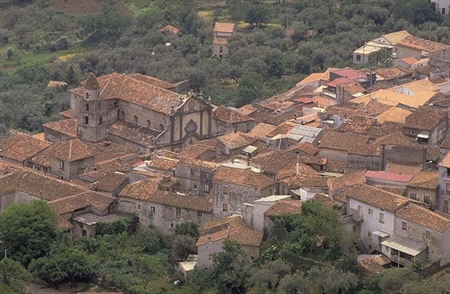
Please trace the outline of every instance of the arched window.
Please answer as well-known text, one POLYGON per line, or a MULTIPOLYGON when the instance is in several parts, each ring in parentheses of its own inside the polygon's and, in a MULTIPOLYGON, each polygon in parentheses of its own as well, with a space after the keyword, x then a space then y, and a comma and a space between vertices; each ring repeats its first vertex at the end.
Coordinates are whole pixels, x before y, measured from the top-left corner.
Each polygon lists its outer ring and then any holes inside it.
POLYGON ((87 113, 89 110, 89 104, 86 104, 85 106, 86 108, 87 113))
POLYGON ((87 115, 85 118, 85 124, 88 125, 89 123, 89 118, 87 115))
POLYGON ((149 120, 147 120, 147 127, 149 127, 150 129, 151 125, 151 121, 149 120))
POLYGON ((85 94, 85 99, 88 100, 89 100, 89 98, 90 94, 88 93, 85 94))
POLYGON ((99 121, 99 123, 100 125, 104 123, 103 122, 102 116, 100 116, 99 121))
POLYGON ((134 117, 134 121, 137 125, 138 123, 138 118, 135 114, 134 116, 133 119, 134 117))
POLYGON ((164 125, 162 124, 160 124, 160 130, 163 131, 164 131, 164 125))

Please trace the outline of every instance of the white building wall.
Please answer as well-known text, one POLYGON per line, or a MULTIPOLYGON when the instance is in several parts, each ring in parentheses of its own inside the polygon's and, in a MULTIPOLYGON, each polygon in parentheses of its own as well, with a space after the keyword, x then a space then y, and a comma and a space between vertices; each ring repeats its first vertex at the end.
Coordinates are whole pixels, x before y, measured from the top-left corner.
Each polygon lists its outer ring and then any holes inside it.
POLYGON ((349 198, 347 202, 347 214, 353 214, 355 219, 362 219, 360 226, 361 228, 360 233, 360 237, 364 245, 368 251, 379 245, 372 242, 377 238, 372 238, 372 232, 379 230, 393 236, 394 230, 394 221, 395 217, 393 213, 390 212, 351 198, 349 198), (384 222, 380 222, 380 213, 384 214, 384 222), (358 217, 358 209, 359 205, 361 208, 361 218, 358 217), (373 213, 369 214, 369 209, 371 209, 373 213))

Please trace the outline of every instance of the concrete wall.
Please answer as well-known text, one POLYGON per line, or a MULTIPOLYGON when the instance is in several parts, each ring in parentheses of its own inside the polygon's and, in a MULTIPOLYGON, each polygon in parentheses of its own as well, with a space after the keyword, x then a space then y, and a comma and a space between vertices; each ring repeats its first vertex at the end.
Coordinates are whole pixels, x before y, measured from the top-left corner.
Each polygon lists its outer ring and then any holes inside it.
POLYGON ((348 154, 346 150, 338 150, 334 149, 324 148, 319 147, 319 157, 326 157, 330 160, 343 161, 347 161, 348 157, 348 154))
POLYGON ((55 131, 47 128, 44 125, 44 139, 47 141, 52 142, 63 141, 72 139, 73 138, 66 135, 55 131))
POLYGON ((209 195, 212 190, 213 186, 213 182, 212 180, 213 176, 213 172, 208 170, 204 170, 197 167, 190 166, 182 164, 178 164, 175 171, 175 175, 179 184, 180 184, 180 188, 184 190, 200 196, 209 195))
POLYGON ((205 268, 209 268, 213 266, 214 264, 212 259, 212 255, 216 253, 222 252, 222 250, 224 239, 223 239, 215 241, 197 247, 198 253, 198 257, 197 261, 196 268, 200 269, 205 268))
POLYGON ((349 153, 348 156, 347 162, 347 166, 348 166, 355 169, 366 170, 383 170, 382 157, 380 156, 362 155, 349 153))
POLYGON ((362 206, 362 210, 361 217, 362 221, 360 225, 360 237, 366 249, 370 252, 376 249, 381 249, 376 242, 376 238, 373 238, 371 233, 377 230, 382 231, 391 235, 394 233, 394 214, 388 211, 380 209, 357 200, 349 197, 347 204, 347 213, 352 214, 354 218, 358 218, 358 206, 362 206), (384 223, 380 223, 380 213, 384 213, 384 223), (369 209, 372 209, 372 214, 369 214, 369 209))
POLYGON ((192 210, 181 208, 181 213, 178 217, 176 213, 177 209, 176 207, 168 206, 163 205, 162 219, 160 221, 161 225, 161 229, 167 232, 173 231, 177 224, 180 224, 186 222, 194 222, 200 226, 204 223, 210 221, 212 218, 212 213, 208 212, 200 212, 201 216, 198 215, 199 212, 196 210, 192 210))
POLYGON ((214 182, 213 197, 213 208, 215 216, 224 217, 229 216, 235 213, 239 214, 243 214, 244 203, 251 203, 255 200, 272 195, 275 191, 276 185, 260 190, 253 187, 224 183, 222 181, 214 182), (228 194, 223 194, 223 186, 228 186, 228 194), (223 211, 223 206, 224 202, 228 204, 228 211, 223 211))
POLYGON ((413 57, 419 60, 423 57, 421 57, 422 53, 422 50, 415 49, 403 46, 397 44, 396 46, 397 50, 397 54, 396 58, 399 59, 401 59, 407 57, 413 57))
POLYGON ((427 246, 428 250, 428 261, 431 263, 439 260, 442 256, 443 252, 442 253, 443 247, 449 247, 445 244, 443 244, 443 234, 440 232, 425 227, 413 222, 403 219, 396 216, 394 224, 395 236, 420 244, 427 246), (407 222, 407 230, 402 230, 402 222, 407 222), (426 239, 426 231, 430 231, 430 240, 426 239))
POLYGON ((430 196, 430 203, 427 204, 432 208, 435 209, 439 208, 438 207, 438 190, 436 189, 428 189, 415 187, 411 187, 407 186, 407 197, 411 198, 411 194, 416 194, 417 196, 417 200, 425 203, 424 198, 424 196, 430 196))
POLYGON ((386 145, 382 148, 383 160, 383 166, 385 167, 388 162, 399 162, 407 164, 409 163, 414 164, 420 164, 424 165, 426 163, 427 149, 420 147, 412 147, 400 146, 386 145))
POLYGON ((60 164, 61 160, 51 156, 50 161, 50 168, 49 172, 59 178, 66 180, 70 180, 74 178, 78 175, 84 173, 84 169, 94 164, 94 158, 92 157, 72 162, 64 161, 64 169, 60 169, 60 164))

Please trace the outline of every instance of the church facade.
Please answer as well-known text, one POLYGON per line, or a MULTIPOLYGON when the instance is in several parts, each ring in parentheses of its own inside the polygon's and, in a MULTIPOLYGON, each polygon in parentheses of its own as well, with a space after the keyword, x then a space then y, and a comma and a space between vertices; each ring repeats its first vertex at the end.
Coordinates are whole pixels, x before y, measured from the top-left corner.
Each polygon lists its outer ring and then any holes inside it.
MULTIPOLYGON (((199 140, 210 138, 219 134, 219 130, 213 115, 214 106, 210 102, 192 93, 182 94, 175 92, 176 85, 159 80, 152 77, 138 74, 123 75, 115 73, 98 77, 91 73, 81 86, 70 90, 71 100, 70 116, 76 125, 76 137, 84 141, 97 142, 108 140, 127 146, 142 153, 163 147, 176 151, 199 140)), ((44 132, 49 134, 53 130, 44 128, 44 132)), ((52 132, 52 141, 57 140, 52 132)), ((58 129, 54 122, 51 127, 58 129)))

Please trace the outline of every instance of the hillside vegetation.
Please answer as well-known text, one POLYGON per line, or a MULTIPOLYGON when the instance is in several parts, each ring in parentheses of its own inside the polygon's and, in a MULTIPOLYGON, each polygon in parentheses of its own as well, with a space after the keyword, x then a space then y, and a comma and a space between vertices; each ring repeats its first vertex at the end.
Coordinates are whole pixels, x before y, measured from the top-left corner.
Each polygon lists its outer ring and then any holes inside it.
POLYGON ((311 0, 274 1, 214 0, 41 0, 0 0, 0 132, 5 133, 8 128, 16 128, 31 132, 42 131, 42 123, 58 118, 58 112, 69 108, 66 88, 47 89, 48 80, 66 81, 70 87, 76 86, 90 72, 101 75, 113 72, 128 73, 135 72, 153 76, 172 82, 190 79, 194 90, 211 97, 213 102, 234 106, 240 106, 255 100, 261 100, 286 90, 310 72, 322 71, 331 66, 338 67, 351 66, 351 51, 380 34, 406 29, 412 34, 444 43, 450 43, 450 20, 437 14, 434 7, 428 0, 374 0, 315 1, 311 0), (212 57, 212 33, 215 21, 235 22, 239 29, 229 42, 230 56, 222 61, 212 57), (168 23, 180 29, 183 37, 161 32, 161 28, 168 23), (284 36, 287 27, 290 37, 284 36))

